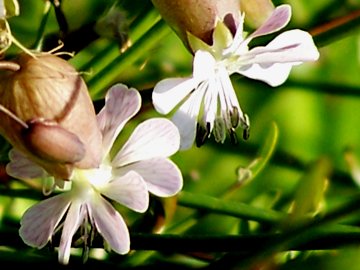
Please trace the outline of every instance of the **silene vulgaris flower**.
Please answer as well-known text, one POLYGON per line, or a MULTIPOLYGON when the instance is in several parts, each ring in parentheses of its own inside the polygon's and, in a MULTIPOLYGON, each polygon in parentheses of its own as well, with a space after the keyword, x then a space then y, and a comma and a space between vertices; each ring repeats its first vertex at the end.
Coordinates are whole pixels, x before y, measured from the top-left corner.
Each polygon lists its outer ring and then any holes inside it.
MULTIPOLYGON (((116 253, 125 254, 130 251, 130 237, 126 222, 109 201, 123 205, 134 211, 142 213, 148 209, 149 201, 149 192, 160 197, 166 197, 173 196, 181 190, 183 181, 180 169, 168 158, 179 150, 180 136, 177 128, 170 120, 163 118, 155 118, 144 121, 137 126, 127 141, 116 154, 110 156, 110 151, 114 142, 118 135, 130 118, 138 112, 141 104, 141 98, 139 92, 134 89, 128 89, 125 85, 117 84, 108 91, 104 108, 97 114, 97 119, 102 135, 102 163, 98 168, 90 169, 74 169, 69 182, 70 188, 31 207, 25 212, 21 220, 20 235, 24 242, 32 247, 41 248, 47 244, 58 229, 62 228, 61 238, 58 250, 59 262, 66 265, 69 260, 73 236, 81 227, 84 239, 90 238, 89 232, 97 231, 104 239, 108 246, 116 253)), ((32 178, 46 176, 44 170, 15 150, 10 153, 11 162, 7 165, 7 170, 10 175, 20 178, 32 178)))
POLYGON ((222 21, 218 21, 213 33, 213 42, 211 46, 189 34, 189 41, 194 53, 192 76, 187 78, 169 78, 161 81, 155 85, 152 97, 155 109, 162 114, 168 114, 174 111, 172 119, 179 129, 181 137, 181 149, 187 149, 196 141, 197 146, 201 146, 212 133, 217 142, 224 142, 228 133, 233 140, 237 139, 235 130, 240 126, 244 131, 243 137, 246 139, 249 135, 250 124, 247 115, 242 112, 229 76, 237 73, 249 78, 262 81, 274 87, 282 84, 288 77, 292 67, 308 61, 316 61, 319 57, 319 53, 310 34, 304 31, 297 29, 286 31, 277 36, 265 46, 256 47, 249 49, 249 44, 252 39, 278 31, 287 25, 291 16, 291 8, 288 4, 277 7, 265 22, 255 31, 248 36, 243 32, 244 13, 234 36, 222 21))

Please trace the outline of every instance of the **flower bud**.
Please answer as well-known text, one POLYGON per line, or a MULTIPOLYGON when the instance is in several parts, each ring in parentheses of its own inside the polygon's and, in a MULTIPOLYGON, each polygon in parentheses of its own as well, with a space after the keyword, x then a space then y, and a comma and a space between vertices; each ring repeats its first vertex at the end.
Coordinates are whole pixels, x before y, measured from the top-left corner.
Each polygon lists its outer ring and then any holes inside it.
POLYGON ((2 108, 0 115, 0 133, 16 148, 47 171, 51 175, 59 178, 68 179, 71 175, 73 167, 86 168, 96 167, 100 164, 101 152, 101 133, 98 127, 94 108, 85 83, 81 76, 68 62, 57 56, 47 53, 36 54, 35 57, 22 53, 12 62, 8 62, 9 68, 0 72, 0 101, 2 108))
POLYGON ((202 40, 207 44, 212 45, 212 34, 218 19, 219 19, 225 23, 234 34, 239 21, 240 11, 240 0, 181 0, 177 1, 161 0, 152 0, 153 4, 158 10, 164 20, 171 26, 181 39, 185 45, 190 49, 187 38, 187 32, 188 32, 202 40))
POLYGON ((275 8, 271 0, 241 0, 240 5, 241 11, 245 13, 245 23, 251 27, 255 29, 261 26, 271 14, 273 12, 275 8))

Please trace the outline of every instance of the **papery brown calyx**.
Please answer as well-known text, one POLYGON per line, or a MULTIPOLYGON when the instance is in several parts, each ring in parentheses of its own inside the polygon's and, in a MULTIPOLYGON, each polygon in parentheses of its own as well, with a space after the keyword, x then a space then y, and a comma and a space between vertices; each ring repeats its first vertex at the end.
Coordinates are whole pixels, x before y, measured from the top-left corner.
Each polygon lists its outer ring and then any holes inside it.
POLYGON ((69 179, 74 167, 83 168, 94 168, 99 165, 101 157, 101 133, 98 127, 94 107, 86 85, 79 73, 68 62, 57 56, 49 53, 41 53, 34 56, 23 53, 9 63, 13 66, 7 70, 0 70, 0 103, 10 114, 1 110, 0 115, 0 133, 17 149, 30 159, 42 167, 50 174, 58 178, 69 179))
POLYGON ((218 19, 224 22, 233 34, 236 32, 236 28, 240 20, 240 0, 183 0, 176 1, 160 0, 151 0, 163 18, 175 31, 189 50, 192 50, 188 41, 187 33, 190 33, 194 36, 200 39, 209 45, 212 45, 212 34, 218 19))

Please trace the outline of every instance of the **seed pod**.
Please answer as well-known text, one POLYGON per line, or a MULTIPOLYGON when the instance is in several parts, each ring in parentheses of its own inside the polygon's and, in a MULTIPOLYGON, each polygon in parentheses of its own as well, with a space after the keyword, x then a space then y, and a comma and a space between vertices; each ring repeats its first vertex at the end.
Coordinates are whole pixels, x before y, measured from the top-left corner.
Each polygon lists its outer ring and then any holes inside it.
POLYGON ((212 34, 218 19, 225 23, 234 34, 239 21, 240 9, 240 0, 183 0, 176 1, 162 0, 152 0, 153 4, 158 10, 164 20, 171 26, 181 39, 186 46, 190 49, 187 38, 187 31, 212 46, 212 34))
POLYGON ((85 83, 80 75, 68 62, 57 56, 46 53, 37 54, 35 57, 22 53, 12 62, 19 65, 20 69, 14 69, 0 72, 0 104, 22 121, 29 124, 27 129, 12 117, 0 111, 0 133, 17 149, 44 168, 49 173, 57 177, 66 179, 70 177, 73 166, 81 168, 98 167, 101 156, 101 134, 97 124, 94 108, 85 83), (74 151, 78 157, 68 160, 64 151, 76 146, 80 148, 69 150, 69 154, 74 151), (78 160, 79 155, 85 145, 84 157, 78 160), (45 138, 53 146, 47 145, 41 141, 45 138), (61 152, 54 154, 56 148, 65 155, 61 158, 61 152), (45 119, 42 125, 37 119, 45 119), (46 126, 45 122, 52 123, 52 126, 46 126), (50 140, 53 135, 54 139, 50 140))

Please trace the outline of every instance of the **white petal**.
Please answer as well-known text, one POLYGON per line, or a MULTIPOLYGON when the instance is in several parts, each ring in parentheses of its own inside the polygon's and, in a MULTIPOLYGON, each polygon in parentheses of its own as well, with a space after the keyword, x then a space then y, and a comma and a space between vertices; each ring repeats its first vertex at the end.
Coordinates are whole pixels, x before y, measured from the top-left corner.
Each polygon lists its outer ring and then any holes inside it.
POLYGON ((237 27, 236 31, 232 44, 227 48, 223 50, 223 55, 230 54, 234 53, 235 51, 240 50, 240 46, 245 47, 247 48, 247 44, 242 44, 244 40, 244 36, 243 27, 245 14, 240 14, 239 22, 237 27))
POLYGON ((254 32, 246 39, 250 40, 256 37, 257 37, 273 33, 281 29, 287 25, 290 20, 291 16, 291 6, 286 4, 276 7, 268 19, 254 32))
MULTIPOLYGON (((180 149, 183 150, 190 149, 193 144, 195 140, 196 133, 197 115, 193 115, 188 113, 190 109, 191 104, 192 104, 191 100, 189 100, 183 104, 176 112, 173 116, 172 119, 173 122, 177 127, 179 131, 180 135, 180 149)), ((200 109, 201 108, 198 108, 198 114, 200 109)))
MULTIPOLYGON (((102 194, 115 201, 135 211, 140 212, 144 212, 147 210, 149 203, 149 196, 147 186, 142 177, 139 173, 130 170, 127 174, 119 176, 110 182, 100 190, 102 194)), ((116 171, 114 171, 114 175, 117 175, 116 171)))
POLYGON ((10 161, 6 166, 6 172, 11 176, 15 178, 22 179, 26 179, 41 178, 46 176, 47 174, 44 169, 43 169, 35 163, 33 162, 29 159, 25 157, 22 153, 17 150, 13 148, 13 149, 10 150, 9 155, 10 161))
POLYGON ((97 230, 110 245, 112 249, 116 252, 120 254, 125 254, 129 252, 130 248, 130 238, 127 226, 120 214, 116 211, 112 205, 104 199, 98 195, 95 200, 89 202, 92 204, 90 204, 92 220, 95 225, 97 230))
POLYGON ((59 262, 65 265, 67 265, 69 261, 71 249, 72 240, 74 235, 84 220, 86 213, 87 215, 86 205, 78 201, 71 203, 65 220, 63 230, 62 228, 62 233, 59 246, 58 257, 59 262))
POLYGON ((216 84, 217 77, 214 77, 209 79, 209 83, 208 88, 204 95, 204 110, 205 122, 210 124, 210 130, 214 129, 213 128, 214 122, 217 114, 218 108, 219 89, 217 83, 216 84))
POLYGON ((182 104, 178 110, 174 115, 172 119, 173 123, 177 126, 180 133, 181 142, 180 143, 180 149, 184 150, 190 148, 193 144, 195 139, 196 133, 196 126, 201 106, 205 93, 208 89, 209 82, 204 81, 191 95, 187 101, 183 104, 182 104))
POLYGON ((40 248, 44 247, 50 239, 56 227, 65 213, 69 206, 70 202, 68 195, 64 193, 50 198, 43 201, 33 206, 26 211, 22 218, 20 223, 21 225, 19 232, 20 236, 25 243, 30 246, 40 248))
POLYGON ((249 68, 243 71, 239 71, 237 72, 249 78, 266 82, 268 84, 273 87, 278 86, 285 82, 288 77, 292 67, 292 64, 274 64, 268 67, 262 67, 258 64, 254 64, 249 68))
POLYGON ((112 161, 113 167, 119 167, 130 163, 155 157, 168 157, 178 151, 180 143, 180 136, 177 128, 170 120, 163 118, 154 118, 147 120, 138 125, 128 140, 112 161))
POLYGON ((193 64, 193 77, 185 78, 172 78, 163 80, 156 84, 154 88, 152 96, 153 104, 155 108, 158 112, 163 114, 167 114, 175 108, 175 106, 182 102, 190 92, 194 90, 203 81, 214 76, 215 70, 215 66, 216 62, 213 56, 209 52, 198 50, 195 54, 193 64))
POLYGON ((252 59, 246 62, 249 64, 254 63, 269 65, 275 63, 298 63, 317 60, 319 57, 319 52, 314 43, 312 38, 310 34, 301 30, 295 29, 293 30, 287 31, 279 35, 273 40, 265 47, 257 47, 251 50, 245 55, 242 57, 252 57, 252 59))
POLYGON ((245 58, 250 57, 246 62, 247 64, 239 67, 237 72, 247 77, 263 81, 272 86, 277 86, 283 83, 287 78, 293 65, 297 65, 307 61, 314 61, 318 59, 319 53, 311 37, 307 32, 295 29, 290 31, 285 32, 276 37, 276 38, 265 47, 258 47, 253 49, 243 56, 245 58))
POLYGON ((132 117, 139 111, 141 104, 141 97, 139 93, 136 89, 132 88, 128 89, 126 85, 120 84, 116 84, 109 89, 106 96, 105 106, 99 113, 97 116, 98 123, 103 135, 103 147, 104 151, 103 156, 107 155, 110 150, 114 141, 124 126, 128 121, 132 117))
POLYGON ((168 79, 165 79, 156 84, 153 91, 152 96, 152 101, 155 108, 159 113, 163 114, 167 114, 188 95, 197 85, 198 81, 192 78, 172 78, 168 79))
POLYGON ((221 110, 225 110, 227 115, 229 110, 233 110, 234 107, 237 108, 239 115, 240 119, 243 120, 244 116, 239 104, 235 91, 230 78, 226 70, 227 69, 221 68, 218 73, 218 81, 217 79, 218 84, 219 98, 221 106, 221 110))
POLYGON ((214 58, 208 51, 197 50, 194 56, 193 65, 193 77, 199 82, 206 80, 209 78, 213 77, 215 73, 216 60, 214 58))
POLYGON ((127 166, 120 169, 122 170, 129 171, 133 170, 140 174, 146 182, 148 190, 155 195, 161 197, 165 197, 172 196, 179 192, 182 188, 183 182, 181 171, 179 169, 171 160, 163 158, 155 158, 130 164, 127 166))

